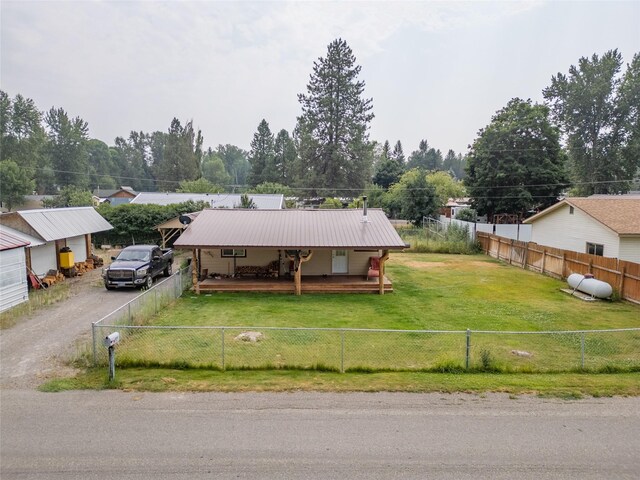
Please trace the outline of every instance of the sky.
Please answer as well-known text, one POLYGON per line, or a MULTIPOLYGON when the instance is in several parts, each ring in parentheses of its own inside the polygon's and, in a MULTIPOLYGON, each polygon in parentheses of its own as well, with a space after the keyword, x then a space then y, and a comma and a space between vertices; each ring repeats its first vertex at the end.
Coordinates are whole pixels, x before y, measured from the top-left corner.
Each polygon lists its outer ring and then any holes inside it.
POLYGON ((89 123, 89 135, 113 146, 116 136, 127 137, 130 131, 167 131, 174 116, 202 131, 205 148, 229 143, 247 149, 261 119, 266 119, 274 134, 284 128, 291 133, 301 112, 297 94, 304 93, 316 59, 326 56, 328 43, 342 37, 352 49, 361 70, 359 79, 365 82, 364 98, 372 98, 374 116, 369 133, 370 139, 393 144, 400 139, 406 156, 424 139, 445 154, 450 149, 463 154, 495 113, 515 97, 542 102, 542 91, 558 72, 565 73, 583 57, 618 48, 626 64, 640 49, 640 1, 616 2, 404 2, 349 2, 85 1, 0 1, 0 88, 13 98, 17 93, 34 100, 39 109, 61 108, 89 123))

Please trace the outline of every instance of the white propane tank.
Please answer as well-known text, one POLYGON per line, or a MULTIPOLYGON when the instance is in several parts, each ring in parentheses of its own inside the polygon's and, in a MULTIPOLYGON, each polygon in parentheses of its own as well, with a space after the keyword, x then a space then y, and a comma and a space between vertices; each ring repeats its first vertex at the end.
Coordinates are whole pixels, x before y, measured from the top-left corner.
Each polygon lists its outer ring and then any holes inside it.
POLYGON ((596 279, 588 275, 587 276, 579 274, 572 274, 568 277, 567 281, 570 287, 574 289, 588 294, 596 298, 609 298, 613 292, 612 287, 607 283, 596 279))

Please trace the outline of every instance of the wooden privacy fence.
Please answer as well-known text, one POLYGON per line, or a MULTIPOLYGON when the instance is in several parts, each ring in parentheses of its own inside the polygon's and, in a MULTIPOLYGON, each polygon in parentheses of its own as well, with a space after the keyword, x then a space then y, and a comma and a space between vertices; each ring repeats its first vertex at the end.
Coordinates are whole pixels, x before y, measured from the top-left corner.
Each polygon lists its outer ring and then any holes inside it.
POLYGON ((477 232, 477 239, 481 246, 484 253, 505 262, 565 280, 571 273, 586 274, 592 274, 599 280, 609 283, 621 298, 636 303, 640 303, 640 264, 628 261, 559 249, 542 245, 532 242, 524 242, 501 237, 483 232, 477 232))

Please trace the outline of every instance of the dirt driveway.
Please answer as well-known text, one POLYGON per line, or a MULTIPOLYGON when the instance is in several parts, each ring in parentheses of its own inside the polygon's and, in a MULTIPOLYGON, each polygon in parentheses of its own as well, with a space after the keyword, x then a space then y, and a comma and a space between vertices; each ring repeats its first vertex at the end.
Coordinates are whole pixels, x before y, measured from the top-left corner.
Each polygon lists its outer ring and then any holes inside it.
POLYGON ((71 296, 66 300, 52 306, 44 308, 21 320, 13 327, 0 331, 0 389, 15 389, 34 388, 46 380, 57 377, 72 374, 74 370, 65 363, 76 351, 76 345, 91 338, 91 323, 98 320, 140 294, 139 289, 125 289, 107 292, 100 279, 101 269, 97 269, 71 280, 71 296))

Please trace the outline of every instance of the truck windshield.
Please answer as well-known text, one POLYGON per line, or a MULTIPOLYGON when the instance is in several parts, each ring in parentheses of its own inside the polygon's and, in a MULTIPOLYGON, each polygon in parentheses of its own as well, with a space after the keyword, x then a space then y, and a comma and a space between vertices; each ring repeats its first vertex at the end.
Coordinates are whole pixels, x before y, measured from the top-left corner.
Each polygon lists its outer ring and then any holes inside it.
POLYGON ((121 261, 149 261, 150 257, 150 251, 134 250, 123 250, 117 258, 117 260, 121 261))

